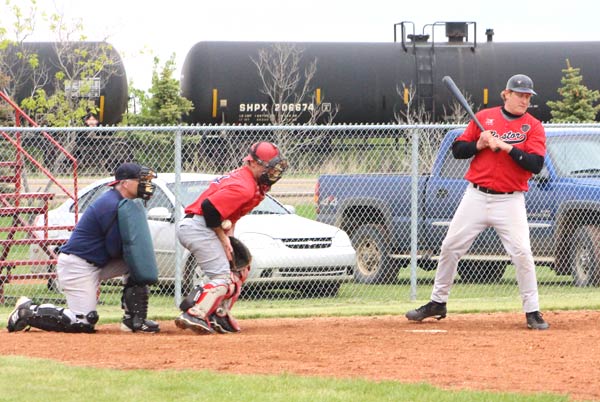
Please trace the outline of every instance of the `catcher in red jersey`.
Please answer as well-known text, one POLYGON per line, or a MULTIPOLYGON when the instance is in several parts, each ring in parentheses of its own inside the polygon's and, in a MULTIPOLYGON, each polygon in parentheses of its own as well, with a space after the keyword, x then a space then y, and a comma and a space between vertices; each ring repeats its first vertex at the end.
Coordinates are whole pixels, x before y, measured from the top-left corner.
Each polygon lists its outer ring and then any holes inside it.
POLYGON ((535 95, 532 79, 522 73, 509 78, 505 90, 500 93, 505 106, 486 109, 475 114, 486 130, 482 132, 472 120, 463 133, 456 139, 452 147, 453 156, 458 159, 473 158, 465 177, 470 182, 451 222, 442 246, 430 302, 405 314, 409 320, 420 321, 428 317, 444 318, 447 312, 446 305, 457 270, 459 260, 468 250, 478 235, 489 226, 494 227, 516 268, 517 281, 528 328, 543 330, 549 328, 540 312, 537 282, 534 262, 531 250, 524 194, 528 189, 528 181, 532 174, 540 172, 543 166, 546 149, 545 131, 541 123, 527 112, 531 97, 535 95))
POLYGON ((272 186, 280 179, 287 168, 287 162, 276 145, 269 142, 259 142, 252 145, 242 167, 214 180, 209 186, 193 203, 186 207, 184 219, 179 223, 177 234, 180 243, 191 252, 208 280, 202 287, 197 287, 180 307, 184 312, 174 321, 179 328, 192 330, 201 334, 236 332, 241 329, 229 312, 240 293, 242 284, 248 276, 250 257, 245 264, 234 263, 242 253, 249 254, 243 245, 235 244, 229 236, 233 235, 236 222, 260 203, 272 186))

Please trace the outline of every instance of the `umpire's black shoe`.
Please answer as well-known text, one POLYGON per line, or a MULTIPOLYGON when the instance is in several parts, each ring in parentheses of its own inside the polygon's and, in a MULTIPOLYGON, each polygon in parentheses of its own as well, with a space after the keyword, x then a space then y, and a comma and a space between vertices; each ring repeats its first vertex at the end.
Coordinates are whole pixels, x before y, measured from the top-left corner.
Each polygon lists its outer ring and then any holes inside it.
POLYGON ((145 319, 135 323, 132 317, 124 317, 121 323, 120 327, 122 331, 127 332, 155 333, 159 332, 160 328, 158 323, 154 321, 145 319))
POLYGON ((215 330, 213 329, 208 321, 192 315, 187 312, 183 312, 175 321, 175 323, 178 328, 185 329, 190 329, 199 334, 214 334, 215 330))
POLYGON ((446 303, 438 303, 431 300, 430 302, 416 309, 410 311, 405 314, 406 318, 412 321, 421 321, 426 318, 430 317, 434 317, 438 320, 445 318, 447 311, 446 307, 446 303))
POLYGON ((29 309, 33 302, 28 298, 22 295, 17 301, 13 310, 9 315, 7 326, 8 331, 11 332, 21 331, 28 327, 28 318, 32 316, 33 312, 29 309))
POLYGON ((538 311, 533 311, 535 312, 526 313, 526 319, 528 328, 531 329, 545 330, 549 328, 549 324, 543 319, 542 314, 538 311))

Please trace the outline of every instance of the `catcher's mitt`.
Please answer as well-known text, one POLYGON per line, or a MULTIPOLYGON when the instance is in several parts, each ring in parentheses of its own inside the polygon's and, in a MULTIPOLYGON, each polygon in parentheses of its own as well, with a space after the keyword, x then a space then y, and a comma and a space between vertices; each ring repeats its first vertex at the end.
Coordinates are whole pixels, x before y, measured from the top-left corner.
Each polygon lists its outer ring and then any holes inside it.
POLYGON ((235 272, 239 272, 251 264, 252 258, 251 254, 248 248, 238 239, 232 236, 229 237, 233 250, 233 261, 230 262, 230 267, 231 271, 235 272))

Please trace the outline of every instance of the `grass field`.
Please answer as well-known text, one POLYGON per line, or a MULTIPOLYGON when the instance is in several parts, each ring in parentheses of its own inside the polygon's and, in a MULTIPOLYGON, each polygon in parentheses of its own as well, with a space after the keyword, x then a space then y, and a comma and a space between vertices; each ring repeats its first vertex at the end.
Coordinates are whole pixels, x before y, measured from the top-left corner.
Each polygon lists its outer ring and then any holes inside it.
MULTIPOLYGON (((72 367, 50 361, 3 355, 0 359, 0 401, 78 401, 82 400, 105 401, 203 401, 493 401, 567 401, 568 397, 557 395, 522 395, 511 393, 452 391, 441 390, 426 384, 404 384, 392 381, 345 380, 303 377, 292 375, 269 376, 249 375, 244 376, 219 374, 205 371, 178 371, 114 370, 72 367)), ((298 298, 279 295, 256 299, 242 299, 236 304, 235 315, 239 318, 268 318, 287 317, 400 315, 429 299, 434 272, 418 271, 416 300, 411 300, 410 273, 408 269, 403 269, 394 285, 363 285, 351 283, 342 285, 338 296, 333 298, 298 298)), ((478 285, 457 283, 453 289, 449 311, 453 313, 520 311, 520 303, 513 268, 509 268, 499 284, 478 285)), ((600 309, 600 292, 595 288, 579 288, 571 286, 571 277, 559 277, 545 267, 538 267, 542 310, 600 309)), ((5 331, 7 315, 13 307, 11 302, 22 293, 60 302, 60 296, 46 289, 45 284, 31 285, 11 285, 6 285, 7 304, 0 306, 0 328, 5 331)), ((102 323, 117 322, 121 317, 119 287, 104 287, 99 308, 102 323)), ((173 320, 178 313, 172 295, 153 294, 151 298, 150 317, 161 320, 173 320)), ((314 207, 310 205, 297 205, 296 210, 299 215, 314 219, 314 207)), ((15 247, 12 252, 25 254, 25 247, 15 247)))
POLYGON ((0 386, 2 390, 1 401, 43 401, 47 402, 90 401, 102 402, 135 401, 271 401, 275 402, 302 401, 310 402, 325 401, 355 401, 359 402, 380 401, 455 401, 468 402, 485 401, 489 402, 512 401, 568 401, 566 396, 546 394, 522 395, 511 393, 464 391, 447 391, 424 384, 404 384, 393 381, 342 380, 338 379, 304 377, 292 375, 269 376, 265 375, 228 375, 202 371, 182 371, 114 370, 73 367, 46 360, 0 356, 0 386))

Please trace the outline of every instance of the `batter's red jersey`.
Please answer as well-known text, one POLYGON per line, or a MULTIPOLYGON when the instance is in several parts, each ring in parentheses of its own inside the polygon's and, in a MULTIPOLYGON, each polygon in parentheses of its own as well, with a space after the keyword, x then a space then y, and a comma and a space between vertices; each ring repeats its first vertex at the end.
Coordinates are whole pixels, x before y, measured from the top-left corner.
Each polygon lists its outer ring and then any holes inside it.
POLYGON ((246 165, 214 180, 209 186, 193 203, 186 207, 185 212, 187 214, 203 215, 201 203, 208 198, 221 215, 222 220, 229 219, 233 223, 237 222, 240 218, 248 213, 264 199, 265 195, 257 183, 252 172, 246 165))
MULTIPOLYGON (((495 152, 486 148, 476 153, 464 178, 471 182, 501 192, 528 191, 528 181, 532 173, 518 165, 506 152, 495 152)), ((480 111, 476 115, 486 130, 492 130, 494 135, 509 144, 528 153, 544 156, 546 151, 546 138, 544 129, 540 121, 536 119, 528 113, 514 120, 509 120, 501 113, 501 107, 495 107, 480 111)), ((472 142, 479 139, 481 131, 472 120, 464 132, 456 140, 472 142)))

